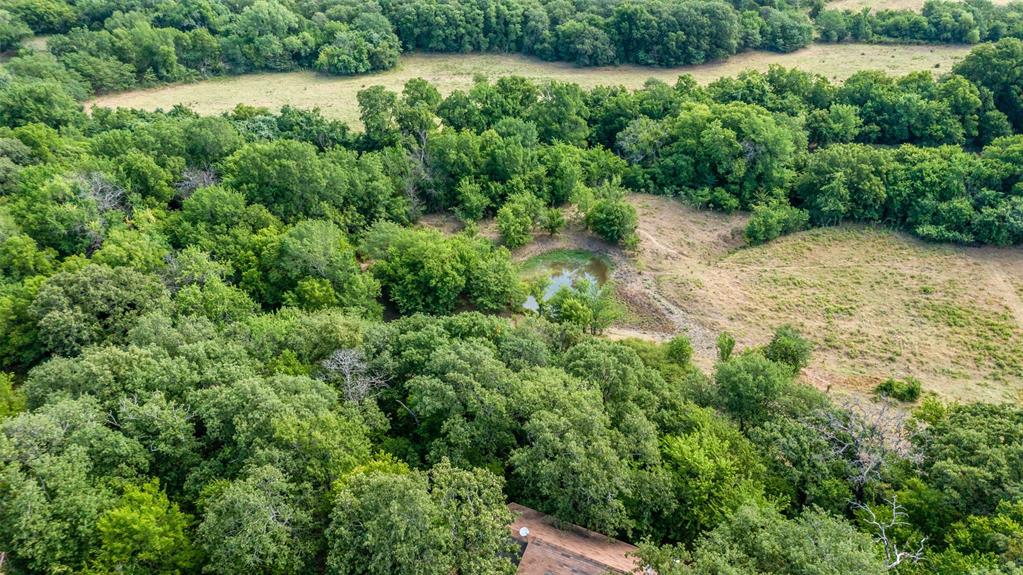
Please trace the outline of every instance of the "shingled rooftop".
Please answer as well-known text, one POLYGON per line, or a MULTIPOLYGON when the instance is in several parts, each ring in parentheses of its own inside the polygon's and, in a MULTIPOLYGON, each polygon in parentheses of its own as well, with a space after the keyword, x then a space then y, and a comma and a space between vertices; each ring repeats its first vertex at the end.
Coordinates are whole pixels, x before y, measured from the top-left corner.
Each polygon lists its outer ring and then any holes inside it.
POLYGON ((510 527, 514 538, 519 542, 522 549, 517 571, 517 575, 603 575, 609 573, 633 573, 637 566, 636 560, 628 555, 637 548, 631 545, 575 525, 560 523, 554 518, 522 505, 512 503, 508 506, 517 517, 510 527))

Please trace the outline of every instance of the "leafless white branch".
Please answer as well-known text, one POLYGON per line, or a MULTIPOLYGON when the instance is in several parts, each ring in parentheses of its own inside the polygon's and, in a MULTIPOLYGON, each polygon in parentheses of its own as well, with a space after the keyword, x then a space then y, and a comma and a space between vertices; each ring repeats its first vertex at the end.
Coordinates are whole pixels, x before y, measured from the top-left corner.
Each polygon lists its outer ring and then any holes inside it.
POLYGON ((174 184, 175 189, 179 198, 184 199, 188 198, 195 190, 214 185, 219 181, 217 175, 212 169, 190 167, 185 169, 180 180, 174 184))
POLYGON ((894 532, 897 527, 907 523, 905 519, 906 515, 904 507, 897 503, 897 499, 894 495, 889 499, 884 500, 891 508, 891 518, 880 518, 870 506, 857 503, 854 508, 863 511, 864 521, 874 529, 876 542, 882 546, 886 567, 889 571, 906 562, 916 563, 922 559, 927 538, 923 537, 919 541, 914 550, 910 551, 899 548, 899 544, 894 532))
POLYGON ((883 470, 896 458, 913 459, 918 457, 907 429, 908 414, 893 407, 888 402, 866 405, 848 401, 840 410, 822 410, 814 415, 811 424, 832 447, 832 455, 849 461, 853 470, 850 479, 858 490, 870 481, 879 479, 883 470))

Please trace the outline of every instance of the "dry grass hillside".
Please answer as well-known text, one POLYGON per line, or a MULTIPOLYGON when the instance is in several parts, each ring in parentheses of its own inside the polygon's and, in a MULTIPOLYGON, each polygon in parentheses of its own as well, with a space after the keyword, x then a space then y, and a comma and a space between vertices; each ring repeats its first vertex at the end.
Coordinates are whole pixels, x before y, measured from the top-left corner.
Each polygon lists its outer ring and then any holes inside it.
MULTIPOLYGON (((831 9, 843 9, 860 10, 863 8, 869 8, 872 10, 906 10, 919 11, 923 6, 926 0, 834 0, 826 5, 831 9)), ((993 0, 993 4, 1007 4, 1012 0, 993 0)))
POLYGON ((689 331, 699 352, 708 363, 717 332, 730 331, 743 346, 765 343, 776 326, 790 322, 818 345, 806 377, 818 386, 865 392, 887 377, 911 375, 920 378, 926 389, 950 398, 995 401, 1015 399, 1023 386, 1023 252, 1018 250, 956 247, 923 243, 905 234, 884 229, 852 225, 806 231, 754 248, 742 247, 743 216, 697 211, 671 199, 637 194, 632 200, 640 214, 640 245, 634 254, 620 254, 615 276, 625 301, 634 312, 615 335, 665 338, 678 331, 689 331))
POLYGON ((588 88, 600 85, 622 84, 630 88, 640 88, 649 77, 673 83, 680 74, 692 74, 698 81, 706 83, 723 76, 733 76, 746 69, 766 70, 772 64, 796 67, 841 81, 859 70, 878 69, 894 74, 903 74, 917 70, 948 71, 953 63, 969 52, 968 46, 900 46, 845 44, 815 44, 802 50, 788 54, 757 52, 739 54, 724 62, 675 68, 658 68, 634 66, 579 68, 566 63, 542 61, 515 55, 483 54, 414 54, 403 56, 397 68, 385 72, 355 77, 332 77, 309 72, 271 73, 224 77, 206 81, 103 96, 89 102, 86 106, 125 107, 151 110, 183 104, 202 114, 217 114, 230 110, 240 103, 277 109, 286 104, 302 108, 319 107, 327 116, 340 119, 354 125, 358 124, 357 91, 379 84, 397 91, 411 78, 422 77, 435 84, 443 94, 471 87, 475 75, 484 75, 491 78, 508 75, 575 82, 588 88))

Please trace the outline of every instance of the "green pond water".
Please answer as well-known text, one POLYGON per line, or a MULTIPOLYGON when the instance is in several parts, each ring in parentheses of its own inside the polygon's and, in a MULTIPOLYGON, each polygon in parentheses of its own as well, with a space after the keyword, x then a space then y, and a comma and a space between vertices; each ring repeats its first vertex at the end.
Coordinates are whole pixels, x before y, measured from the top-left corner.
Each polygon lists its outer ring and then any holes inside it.
MULTIPOLYGON (((609 276, 610 270, 608 266, 602 259, 594 257, 585 262, 555 262, 544 266, 533 275, 548 275, 550 282, 543 295, 543 300, 547 301, 564 287, 569 287, 577 280, 584 279, 599 286, 606 282, 609 276)), ((537 301, 533 296, 529 296, 523 305, 525 309, 536 311, 538 308, 537 301)))

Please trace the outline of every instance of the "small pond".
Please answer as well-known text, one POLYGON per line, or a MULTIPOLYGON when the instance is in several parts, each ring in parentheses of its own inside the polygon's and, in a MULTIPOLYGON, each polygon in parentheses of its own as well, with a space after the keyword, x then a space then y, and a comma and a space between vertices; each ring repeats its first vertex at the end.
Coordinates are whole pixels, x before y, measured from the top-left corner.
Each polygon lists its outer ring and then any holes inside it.
MULTIPOLYGON (((528 275, 535 277, 542 275, 548 275, 550 282, 543 295, 544 301, 548 300, 564 287, 570 287, 577 279, 585 279, 599 286, 605 283, 609 277, 610 271, 606 261, 598 257, 591 257, 587 259, 581 259, 575 257, 562 261, 554 261, 541 265, 528 275)), ((534 311, 538 309, 537 300, 530 295, 522 306, 526 309, 534 311)))

